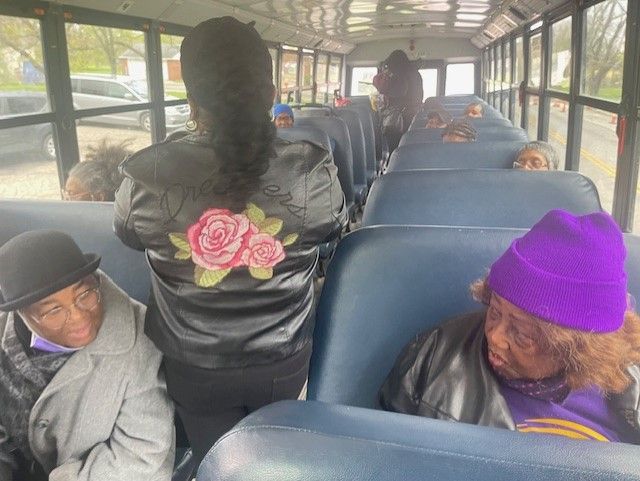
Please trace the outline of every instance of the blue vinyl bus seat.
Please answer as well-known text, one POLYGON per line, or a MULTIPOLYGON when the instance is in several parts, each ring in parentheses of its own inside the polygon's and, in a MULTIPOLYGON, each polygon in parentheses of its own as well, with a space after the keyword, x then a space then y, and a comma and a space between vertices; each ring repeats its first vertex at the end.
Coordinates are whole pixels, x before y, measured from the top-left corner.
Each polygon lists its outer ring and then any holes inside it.
POLYGON ((344 108, 334 109, 335 114, 344 120, 348 129, 351 142, 353 162, 353 169, 355 196, 355 202, 361 205, 365 203, 368 190, 365 138, 362 124, 358 115, 354 110, 344 108))
POLYGON ((588 442, 544 435, 516 433, 503 429, 490 428, 315 402, 283 401, 263 408, 251 414, 221 438, 205 458, 198 473, 197 481, 535 481, 640 481, 640 448, 629 444, 588 442))
POLYGON ((150 281, 147 262, 144 253, 133 250, 123 244, 115 235, 113 231, 114 203, 100 202, 77 202, 22 200, 1 200, 0 205, 0 246, 16 235, 29 230, 42 229, 53 229, 62 231, 72 236, 83 251, 96 253, 103 257, 99 267, 107 274, 124 290, 132 297, 143 303, 148 301, 150 281))
MULTIPOLYGON (((431 328, 454 316, 480 309, 481 305, 472 300, 468 290, 471 283, 487 274, 487 269, 508 247, 514 238, 522 236, 527 230, 502 228, 399 226, 362 227, 341 240, 328 271, 316 314, 316 323, 307 398, 331 403, 373 408, 377 406, 377 393, 403 347, 417 334, 431 328)), ((628 252, 626 264, 629 291, 636 299, 640 299, 640 237, 625 233, 625 242, 628 252)))
POLYGON ((540 172, 500 169, 434 169, 432 170, 392 172, 380 178, 372 187, 362 220, 362 226, 389 224, 396 225, 428 225, 510 227, 529 228, 550 210, 560 208, 580 215, 602 210, 597 189, 591 180, 578 172, 566 171, 540 172))
MULTIPOLYGON (((476 142, 489 142, 509 140, 517 140, 528 141, 528 136, 526 131, 520 128, 497 126, 490 126, 486 127, 479 125, 475 126, 477 134, 476 142)), ((407 131, 402 137, 399 144, 400 146, 415 143, 442 142, 442 133, 444 129, 434 129, 421 128, 407 131)))
POLYGON ((355 198, 352 147, 348 129, 345 121, 338 117, 334 116, 321 116, 319 112, 316 116, 296 116, 295 125, 298 127, 312 127, 317 128, 325 132, 335 143, 335 147, 333 153, 335 163, 338 169, 338 176, 345 198, 350 217, 353 217, 355 210, 355 198))
POLYGON ((448 143, 408 144, 397 148, 392 154, 388 167, 387 172, 408 170, 441 168, 453 168, 457 169, 472 168, 512 169, 516 154, 526 142, 513 140, 511 141, 503 141, 476 143, 448 143))
POLYGON ((473 94, 463 94, 459 95, 437 96, 426 98, 425 102, 435 101, 440 103, 444 105, 447 104, 467 104, 473 102, 478 102, 483 104, 487 104, 484 100, 477 96, 473 94))
POLYGON ((369 104, 361 103, 357 103, 346 107, 347 109, 355 112, 358 116, 361 122, 364 136, 365 148, 365 160, 368 186, 370 186, 376 176, 376 167, 377 163, 375 139, 374 113, 369 104))

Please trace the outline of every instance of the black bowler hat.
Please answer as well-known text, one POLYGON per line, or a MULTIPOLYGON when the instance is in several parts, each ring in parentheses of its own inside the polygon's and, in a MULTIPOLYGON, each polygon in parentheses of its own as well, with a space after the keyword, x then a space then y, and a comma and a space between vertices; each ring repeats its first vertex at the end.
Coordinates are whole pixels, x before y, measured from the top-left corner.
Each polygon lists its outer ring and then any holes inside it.
POLYGON ((70 236, 62 232, 51 230, 34 230, 17 235, 0 247, 0 311, 11 311, 22 308, 41 300, 52 294, 77 282, 97 269, 101 259, 97 254, 84 254, 70 236))

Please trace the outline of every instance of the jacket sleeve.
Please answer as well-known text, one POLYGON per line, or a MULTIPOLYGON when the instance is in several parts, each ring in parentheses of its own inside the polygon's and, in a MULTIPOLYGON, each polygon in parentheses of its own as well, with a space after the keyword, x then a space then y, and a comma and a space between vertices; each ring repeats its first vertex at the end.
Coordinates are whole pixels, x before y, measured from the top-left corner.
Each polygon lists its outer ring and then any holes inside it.
POLYGON ((419 414, 421 394, 424 387, 428 382, 432 356, 437 345, 438 331, 437 329, 419 335, 403 349, 386 379, 379 392, 379 403, 384 410, 408 414, 419 414))
POLYGON ((135 228, 135 221, 133 209, 133 202, 136 185, 133 179, 125 177, 115 195, 114 211, 114 231, 124 244, 134 249, 144 251, 145 247, 138 235, 135 228))
POLYGON ((12 481, 13 477, 13 467, 15 464, 12 454, 8 450, 6 445, 8 437, 4 427, 0 424, 0 480, 5 481, 12 481))
POLYGON ((305 222, 305 231, 307 238, 316 244, 331 241, 339 237, 348 222, 348 214, 344 195, 337 174, 337 168, 334 163, 332 155, 328 152, 323 150, 323 156, 322 161, 317 163, 307 175, 307 210, 305 222))
POLYGON ((49 474, 49 481, 170 481, 175 455, 175 436, 173 418, 173 406, 167 394, 163 375, 160 369, 161 356, 148 338, 142 336, 139 340, 132 357, 131 368, 135 373, 131 379, 110 439, 95 446, 84 459, 71 461, 56 468, 49 474))

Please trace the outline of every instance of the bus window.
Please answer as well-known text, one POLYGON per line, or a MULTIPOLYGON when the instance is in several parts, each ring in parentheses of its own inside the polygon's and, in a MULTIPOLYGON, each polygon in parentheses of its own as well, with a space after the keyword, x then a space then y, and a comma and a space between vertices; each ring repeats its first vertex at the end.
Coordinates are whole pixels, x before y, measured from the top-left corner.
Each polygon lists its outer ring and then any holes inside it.
MULTIPOLYGON (((125 143, 129 149, 134 152, 148 146, 152 143, 149 123, 148 127, 141 127, 150 121, 150 113, 146 111, 135 111, 116 114, 89 117, 85 117, 77 122, 77 135, 81 161, 85 160, 87 153, 93 148, 97 147, 105 138, 109 144, 118 144, 125 143), (134 122, 137 127, 130 127, 134 122)), ((185 121, 181 120, 175 126, 167 125, 168 132, 184 126, 185 121)), ((167 116, 171 115, 167 111, 167 116)))
POLYGON ((180 53, 180 46, 184 37, 161 34, 162 58, 162 69, 165 100, 180 99, 186 99, 186 90, 181 76, 180 53))
MULTIPOLYGON (((281 89, 283 94, 283 99, 286 99, 289 91, 297 88, 298 57, 297 49, 294 51, 286 49, 282 52, 281 75, 280 79, 281 85, 281 89)), ((295 93, 293 100, 295 103, 295 93)))
POLYGON ((567 136, 569 125, 569 103, 565 100, 551 98, 549 111, 549 137, 548 142, 555 148, 560 160, 558 163, 558 170, 564 169, 567 152, 567 136))
POLYGON ((505 43, 503 48, 504 52, 504 82, 503 87, 502 106, 501 111, 505 118, 509 118, 509 109, 511 93, 511 43, 508 39, 505 43))
POLYGON ((572 17, 568 17, 555 23, 551 27, 551 46, 552 50, 551 57, 551 63, 548 78, 549 88, 561 91, 568 93, 570 88, 571 48, 572 17))
POLYGON ((316 101, 319 103, 325 103, 328 101, 327 96, 328 91, 327 86, 327 76, 328 72, 329 58, 327 54, 319 54, 317 58, 316 75, 315 80, 317 87, 317 94, 316 101))
POLYGON ((423 100, 430 97, 437 96, 438 92, 437 90, 438 76, 438 69, 432 68, 419 69, 422 80, 423 90, 424 96, 423 100))
POLYGON ((475 67, 474 63, 461 63, 457 64, 451 64, 447 65, 446 74, 445 95, 468 94, 474 93, 475 89, 475 67))
POLYGON ((609 212, 612 210, 617 158, 617 139, 615 117, 612 113, 589 107, 583 107, 583 120, 581 130, 580 160, 579 171, 591 178, 594 182, 598 190, 603 208, 609 212))
POLYGON ((367 95, 377 92, 372 83, 374 77, 377 73, 377 67, 355 67, 352 69, 351 88, 351 95, 367 95))
POLYGON ((538 126, 539 104, 539 96, 535 95, 527 95, 528 103, 528 114, 527 133, 530 139, 534 140, 538 138, 538 126))
POLYGON ((342 61, 341 57, 336 56, 332 54, 329 66, 329 72, 328 76, 329 86, 329 91, 333 92, 341 89, 341 69, 342 61))
MULTIPOLYGON (((514 58, 515 64, 515 84, 517 89, 524 80, 525 71, 523 41, 522 37, 517 37, 515 43, 515 54, 514 58)), ((513 124, 517 127, 521 126, 522 118, 522 105, 520 99, 519 93, 517 90, 516 94, 513 124)))
MULTIPOLYGON (((43 51, 42 47, 40 21, 32 19, 4 16, 0 16, 0 57, 2 61, 0 72, 0 120, 46 113, 51 111, 50 104, 47 93, 43 51)), ((60 199, 60 190, 57 171, 53 125, 47 123, 36 123, 30 125, 0 129, 0 198, 25 198, 60 199)))
POLYGON ((581 82, 581 93, 588 96, 602 98, 610 101, 617 102, 621 99, 626 21, 627 2, 623 0, 606 0, 591 7, 586 10, 585 35, 585 42, 583 50, 583 56, 581 82))
POLYGON ((312 53, 311 54, 303 53, 302 58, 302 65, 301 63, 302 71, 302 82, 301 103, 313 103, 313 69, 314 57, 312 53))
POLYGON ((541 69, 541 55, 542 53, 541 34, 538 34, 531 37, 530 42, 529 82, 529 86, 540 87, 541 69))

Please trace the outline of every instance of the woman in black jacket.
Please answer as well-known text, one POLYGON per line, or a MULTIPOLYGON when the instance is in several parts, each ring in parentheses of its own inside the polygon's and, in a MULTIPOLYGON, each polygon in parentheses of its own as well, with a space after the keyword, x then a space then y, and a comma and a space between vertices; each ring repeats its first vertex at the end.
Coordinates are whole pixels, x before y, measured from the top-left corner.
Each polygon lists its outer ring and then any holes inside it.
POLYGON ((131 156, 122 166, 125 179, 116 196, 115 230, 126 245, 146 250, 151 272, 151 289, 145 331, 165 356, 167 384, 198 462, 220 436, 248 413, 270 402, 298 397, 306 380, 313 327, 313 277, 320 243, 338 237, 348 218, 331 154, 318 145, 305 142, 293 143, 278 139, 270 115, 275 89, 272 82, 272 62, 267 48, 254 28, 229 17, 211 19, 196 26, 184 39, 181 49, 182 72, 191 109, 190 134, 154 145, 131 156))

